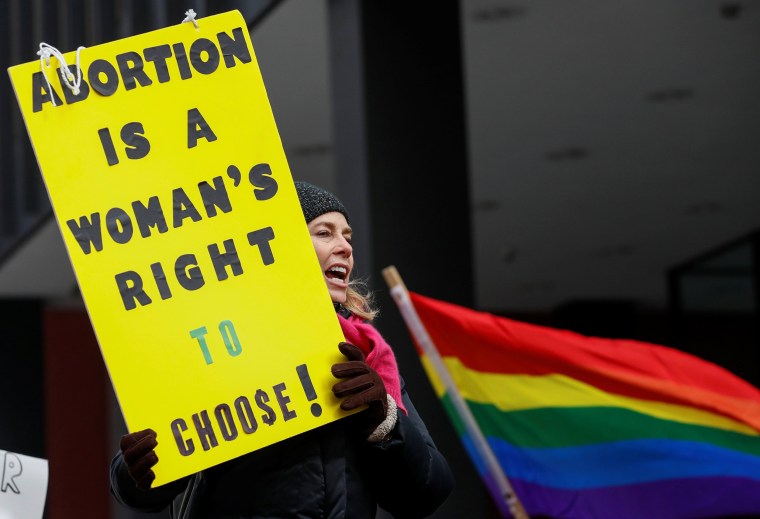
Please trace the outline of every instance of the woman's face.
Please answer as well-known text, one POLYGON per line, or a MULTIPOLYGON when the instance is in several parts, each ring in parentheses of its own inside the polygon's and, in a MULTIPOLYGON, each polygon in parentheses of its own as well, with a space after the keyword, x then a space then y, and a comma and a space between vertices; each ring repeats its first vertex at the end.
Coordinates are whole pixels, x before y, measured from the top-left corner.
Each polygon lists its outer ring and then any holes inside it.
POLYGON ((351 244, 352 236, 352 230, 342 213, 336 212, 330 212, 313 219, 308 225, 310 234, 332 301, 341 304, 346 302, 346 292, 354 261, 351 244))

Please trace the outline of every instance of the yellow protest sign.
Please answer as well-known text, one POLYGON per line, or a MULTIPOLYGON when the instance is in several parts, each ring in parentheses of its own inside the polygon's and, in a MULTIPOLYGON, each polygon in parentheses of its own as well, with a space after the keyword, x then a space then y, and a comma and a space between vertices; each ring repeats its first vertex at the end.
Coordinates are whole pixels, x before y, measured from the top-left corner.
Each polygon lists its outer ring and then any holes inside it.
POLYGON ((9 72, 63 238, 129 431, 152 428, 158 433, 155 487, 343 417, 330 388, 335 382, 329 367, 342 358, 336 346, 343 337, 308 233, 245 22, 239 12, 233 11, 174 26, 62 55, 74 78, 82 77, 78 92, 62 82, 55 56, 47 64, 36 61, 11 67, 9 72))

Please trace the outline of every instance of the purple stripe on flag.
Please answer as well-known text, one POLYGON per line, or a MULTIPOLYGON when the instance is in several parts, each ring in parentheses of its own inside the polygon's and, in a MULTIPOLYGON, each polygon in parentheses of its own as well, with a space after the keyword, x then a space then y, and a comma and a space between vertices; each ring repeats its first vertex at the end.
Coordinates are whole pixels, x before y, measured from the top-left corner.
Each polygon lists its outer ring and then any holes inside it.
POLYGON ((530 517, 546 517, 568 519, 608 518, 623 519, 698 519, 760 514, 760 480, 755 479, 726 477, 701 478, 665 480, 648 483, 580 490, 569 490, 544 487, 520 480, 509 479, 530 517))

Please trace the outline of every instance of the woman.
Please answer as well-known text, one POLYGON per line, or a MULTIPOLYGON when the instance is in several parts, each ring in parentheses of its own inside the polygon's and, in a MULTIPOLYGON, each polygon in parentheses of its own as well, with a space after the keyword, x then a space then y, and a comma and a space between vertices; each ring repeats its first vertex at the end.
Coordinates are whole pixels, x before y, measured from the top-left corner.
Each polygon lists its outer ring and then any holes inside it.
POLYGON ((333 390, 345 411, 368 405, 366 410, 205 470, 199 474, 152 489, 153 467, 158 460, 154 450, 157 444, 156 433, 149 429, 125 435, 111 466, 111 491, 118 501, 133 509, 149 512, 171 509, 173 517, 193 518, 375 518, 377 506, 399 518, 425 517, 433 513, 451 493, 455 482, 448 464, 436 447, 404 388, 392 350, 370 323, 376 313, 371 307, 369 296, 357 289, 357 283, 351 279, 354 263, 349 213, 338 198, 328 191, 308 183, 296 182, 296 188, 316 253, 346 340, 337 346, 348 359, 331 367, 337 380, 333 390))

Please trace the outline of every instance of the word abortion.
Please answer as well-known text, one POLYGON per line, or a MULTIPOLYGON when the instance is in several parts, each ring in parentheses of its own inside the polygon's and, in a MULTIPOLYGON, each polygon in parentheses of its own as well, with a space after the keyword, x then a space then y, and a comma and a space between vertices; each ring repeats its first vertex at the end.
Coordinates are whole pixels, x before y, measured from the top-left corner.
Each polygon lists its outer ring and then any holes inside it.
MULTIPOLYGON (((252 62, 252 56, 242 28, 232 29, 232 34, 221 32, 216 35, 217 41, 202 37, 193 41, 188 48, 181 42, 155 46, 143 49, 141 53, 136 51, 123 52, 115 56, 114 63, 106 59, 94 59, 83 73, 79 92, 75 94, 62 84, 60 72, 56 74, 59 79, 65 103, 70 104, 88 99, 91 89, 103 96, 110 96, 116 93, 121 85, 128 91, 139 87, 148 87, 156 82, 165 83, 177 78, 184 80, 192 78, 195 72, 206 75, 216 72, 222 63, 228 69, 236 66, 237 62, 247 64, 252 62)), ((46 102, 60 107, 63 103, 60 96, 52 86, 49 87, 43 72, 34 72, 32 79, 32 104, 33 112, 40 112, 46 102)), ((79 72, 76 65, 70 65, 69 70, 76 78, 79 72)))

